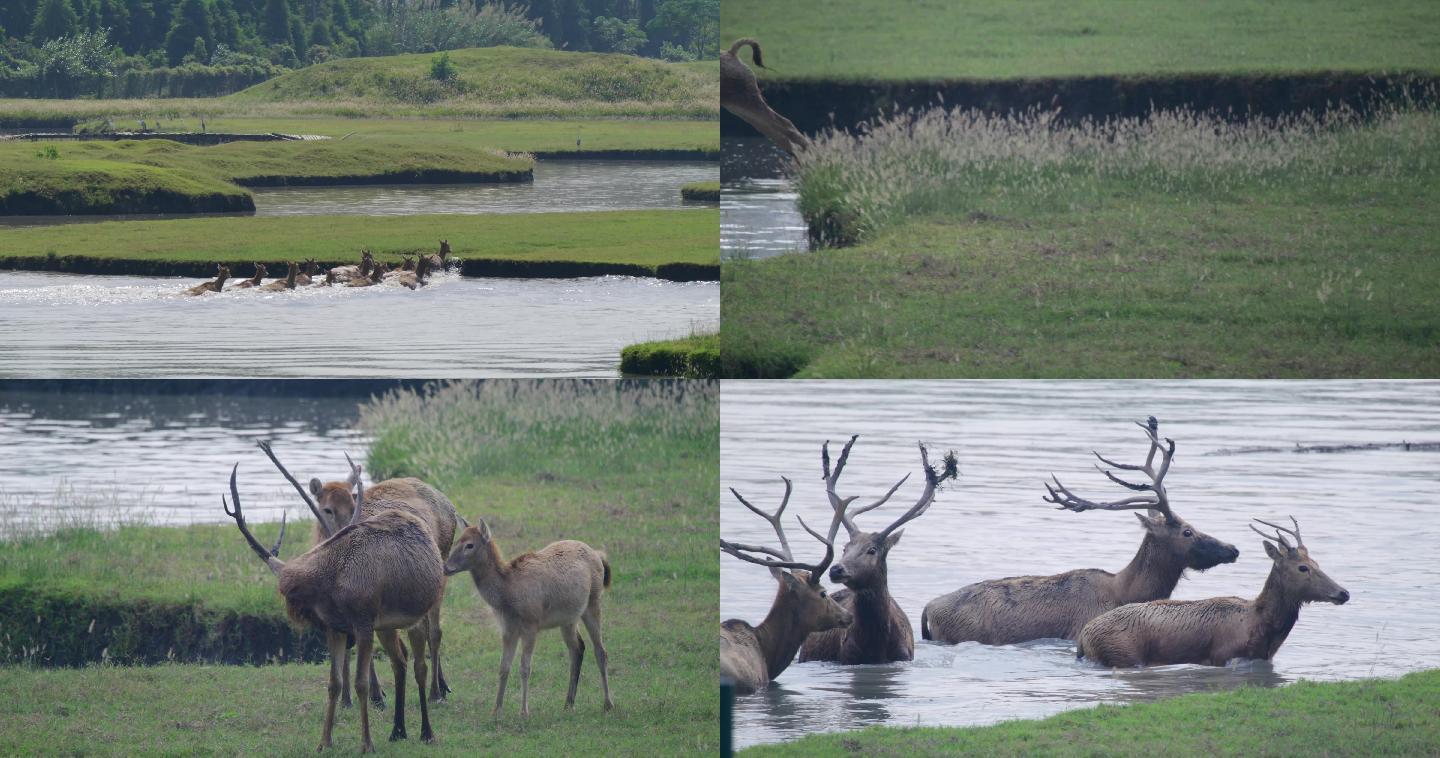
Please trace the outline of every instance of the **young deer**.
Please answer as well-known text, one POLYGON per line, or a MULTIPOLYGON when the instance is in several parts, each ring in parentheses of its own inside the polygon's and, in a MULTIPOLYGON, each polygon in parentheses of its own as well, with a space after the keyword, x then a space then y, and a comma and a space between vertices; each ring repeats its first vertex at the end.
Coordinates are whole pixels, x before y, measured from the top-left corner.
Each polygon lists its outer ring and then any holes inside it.
POLYGON ((810 635, 800 650, 799 662, 819 660, 851 665, 913 660, 914 636, 909 619, 888 591, 888 554, 904 534, 900 527, 924 514, 933 502, 937 489, 942 482, 959 474, 953 451, 944 458, 944 472, 936 472, 929 464, 927 451, 923 444, 919 446, 926 485, 920 497, 912 507, 880 532, 862 532, 853 521, 853 517, 883 505, 908 478, 908 474, 875 502, 847 515, 847 509, 856 497, 840 498, 834 490, 858 434, 846 443, 832 472, 828 450, 828 440, 822 448, 822 463, 828 498, 832 508, 849 533, 849 539, 840 558, 829 570, 830 581, 844 584, 846 588, 834 594, 835 601, 853 613, 853 621, 846 627, 810 635))
POLYGON ((263 263, 255 262, 255 274, 251 278, 239 281, 232 285, 232 288, 239 289, 255 287, 261 284, 263 277, 267 275, 268 271, 263 263))
POLYGON ((299 271, 299 267, 297 263, 292 261, 287 264, 287 276, 282 280, 277 279, 258 288, 262 291, 276 291, 291 290, 296 287, 296 282, 299 271))
POLYGON ((739 50, 746 45, 751 46, 756 67, 764 68, 760 44, 753 39, 744 38, 734 41, 729 50, 720 53, 721 105, 728 111, 745 121, 793 157, 810 146, 809 140, 786 118, 772 109, 763 98, 754 72, 737 57, 739 50))
POLYGON ((1351 594, 1322 572, 1304 545, 1297 522, 1291 516, 1293 530, 1256 519, 1260 523, 1277 530, 1273 538, 1253 526, 1273 564, 1261 594, 1253 601, 1231 596, 1192 601, 1161 600, 1124 606, 1100 615, 1081 629, 1076 656, 1111 667, 1126 667, 1188 663, 1221 666, 1234 659, 1270 660, 1281 646, 1296 623, 1301 606, 1316 600, 1341 605, 1349 600, 1351 594), (1282 532, 1295 538, 1292 546, 1282 532))
POLYGON ((448 264, 448 258, 451 254, 451 249, 448 240, 441 239, 440 242, 439 254, 431 254, 424 257, 429 259, 429 267, 431 271, 439 271, 444 272, 448 264))
MULTIPOLYGON (((253 550, 278 578, 278 587, 291 621, 316 627, 324 632, 332 663, 320 750, 332 747, 332 735, 337 701, 342 691, 339 666, 345 655, 348 635, 356 640, 359 670, 371 669, 374 635, 378 636, 390 659, 395 681, 396 703, 391 741, 407 738, 404 715, 406 653, 397 633, 405 629, 415 654, 415 671, 421 714, 422 742, 434 741, 424 688, 426 675, 424 620, 439 604, 443 591, 443 563, 429 531, 421 521, 403 509, 380 509, 362 522, 358 508, 351 521, 322 543, 288 562, 278 560, 279 544, 269 551, 252 536, 244 521, 236 481, 238 463, 229 478, 233 510, 222 494, 222 503, 253 550)), ((374 752, 370 734, 365 679, 357 676, 363 752, 374 752)), ((366 506, 362 484, 357 492, 357 500, 366 506)))
POLYGON ((318 264, 314 258, 307 258, 300 272, 296 277, 296 286, 310 286, 314 281, 313 277, 318 273, 318 264))
POLYGON ((1148 510, 1149 515, 1135 514, 1146 534, 1136 555, 1118 574, 1087 568, 1050 576, 1024 576, 978 582, 932 600, 921 614, 922 638, 952 644, 967 641, 1003 645, 1044 638, 1074 639, 1086 622, 1107 611, 1127 604, 1168 598, 1187 569, 1203 571, 1223 563, 1234 563, 1240 551, 1199 531, 1172 511, 1164 483, 1176 447, 1171 439, 1160 440, 1154 416, 1141 425, 1151 445, 1144 465, 1116 463, 1094 453, 1102 463, 1122 470, 1139 472, 1150 478, 1150 483, 1132 484, 1101 468, 1107 478, 1133 491, 1150 493, 1099 504, 1076 496, 1056 479, 1045 500, 1073 513, 1091 510, 1148 510))
POLYGON ((215 280, 202 283, 187 290, 187 295, 192 296, 196 296, 211 292, 218 293, 222 291, 225 281, 230 277, 230 270, 226 264, 217 264, 217 276, 215 280))
MULTIPOLYGON (((442 556, 447 554, 457 531, 465 522, 445 495, 416 478, 397 478, 374 483, 367 491, 371 498, 366 504, 366 515, 379 508, 402 508, 422 521, 434 536, 437 549, 442 556)), ((351 462, 351 475, 347 481, 323 483, 317 478, 310 479, 308 493, 278 460, 268 442, 257 443, 317 517, 312 542, 318 545, 353 518, 356 502, 351 492, 361 484, 361 468, 351 462)), ((441 628, 439 603, 426 621, 425 630, 429 639, 432 673, 429 699, 441 702, 451 690, 444 676, 440 658, 441 628)), ((351 706, 349 654, 347 649, 341 670, 344 688, 343 706, 351 706)), ((384 696, 372 667, 369 673, 371 701, 380 709, 385 705, 384 696)), ((357 683, 363 671, 357 670, 357 683)))
POLYGON ((766 618, 757 627, 737 618, 722 622, 720 634, 720 676, 733 680, 738 694, 749 694, 764 689, 792 663, 797 652, 810 634, 849 625, 853 620, 852 612, 837 603, 822 585, 821 578, 834 557, 833 538, 839 527, 840 514, 832 516, 828 539, 813 531, 797 516, 802 528, 826 547, 824 557, 816 564, 801 563, 794 558, 781 521, 792 491, 791 480, 781 477, 786 486, 782 502, 773 514, 767 514, 750 503, 732 488, 731 492, 745 507, 768 522, 778 537, 779 548, 720 541, 721 551, 742 561, 767 567, 779 586, 766 618))
POLYGON ((521 663, 521 716, 528 717, 528 687, 533 653, 538 631, 558 627, 570 652, 570 676, 565 708, 573 708, 584 651, 577 627, 582 622, 595 649, 594 655, 600 674, 606 712, 613 708, 608 679, 608 657, 601 635, 601 595, 611 584, 612 570, 604 553, 576 540, 555 541, 539 551, 526 553, 507 561, 493 540, 488 525, 482 520, 464 529, 443 567, 447 576, 468 570, 482 599, 491 607, 500 625, 504 648, 493 715, 498 718, 502 711, 504 695, 518 641, 523 644, 521 663))

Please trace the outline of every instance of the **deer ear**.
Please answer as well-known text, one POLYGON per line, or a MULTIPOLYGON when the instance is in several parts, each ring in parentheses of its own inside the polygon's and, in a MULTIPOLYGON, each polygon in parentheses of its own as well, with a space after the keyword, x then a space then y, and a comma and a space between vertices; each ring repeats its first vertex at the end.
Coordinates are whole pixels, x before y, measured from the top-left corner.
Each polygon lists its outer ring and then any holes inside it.
POLYGON ((1263 541, 1266 552, 1273 561, 1279 561, 1282 559, 1282 555, 1279 549, 1274 545, 1268 541, 1263 541))
POLYGON ((488 543, 492 537, 487 523, 482 519, 477 521, 476 526, 480 539, 488 543))
POLYGON ((321 481, 317 478, 312 478, 309 483, 309 488, 312 494, 317 497, 320 495, 323 485, 321 481))
POLYGON ((1164 524, 1163 516, 1157 519, 1153 519, 1141 513, 1133 513, 1137 519, 1146 530, 1153 533, 1158 531, 1160 527, 1164 524))
POLYGON ((884 542, 884 546, 887 551, 900 541, 900 539, 905 530, 901 529, 893 533, 886 538, 884 542))
POLYGON ((805 583, 789 571, 772 568, 772 573, 774 573, 780 581, 790 589, 794 590, 803 589, 805 583))

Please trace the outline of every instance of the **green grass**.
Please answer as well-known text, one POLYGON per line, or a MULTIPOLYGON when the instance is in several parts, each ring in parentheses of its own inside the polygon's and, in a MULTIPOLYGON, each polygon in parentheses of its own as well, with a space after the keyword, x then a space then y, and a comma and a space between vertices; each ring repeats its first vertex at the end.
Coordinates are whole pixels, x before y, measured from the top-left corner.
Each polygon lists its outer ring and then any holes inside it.
POLYGON ((1440 28, 1440 5, 1424 0, 1380 0, 1364 3, 1330 0, 1278 3, 1255 0, 1214 0, 1202 3, 1170 2, 1119 3, 1108 0, 1025 0, 1003 3, 963 0, 955 2, 860 0, 838 4, 813 0, 779 3, 758 0, 726 0, 721 10, 722 44, 747 35, 760 39, 771 71, 760 75, 784 79, 877 80, 1046 77, 1096 75, 1147 75, 1183 72, 1247 72, 1440 70, 1440 46, 1434 45, 1434 29, 1440 28))
MULTIPOLYGON (((567 671, 563 644, 556 632, 542 633, 533 662, 530 721, 522 725, 518 716, 518 673, 512 676, 506 714, 498 723, 490 718, 501 648, 489 611, 463 574, 449 584, 443 613, 445 670, 455 692, 431 711, 440 744, 431 747, 418 744, 418 713, 410 686, 410 745, 385 743, 391 711, 372 715, 372 733, 381 754, 414 751, 436 756, 493 752, 672 755, 713 753, 718 749, 714 613, 719 574, 711 550, 718 523, 712 496, 718 485, 718 407, 716 385, 596 385, 558 382, 454 386, 430 398, 407 395, 367 408, 365 424, 378 438, 368 466, 379 475, 409 473, 428 479, 448 494, 468 519, 487 518, 500 545, 512 556, 562 538, 580 539, 609 553, 615 582, 604 598, 604 626, 616 711, 604 713, 592 657, 587 655, 574 713, 562 711, 567 671)), ((146 667, 98 666, 66 670, 0 667, 0 753, 172 754, 217 753, 309 754, 318 745, 328 668, 322 664, 247 666, 171 664, 146 667)), ((223 584, 242 585, 228 596, 266 595, 278 612, 272 577, 252 554, 245 564, 244 544, 232 529, 213 528, 232 537, 220 556, 205 557, 206 545, 185 545, 182 538, 207 531, 171 530, 176 552, 98 557, 149 568, 182 556, 208 599, 223 584), (206 577, 210 561, 220 561, 221 576, 206 577)), ((347 752, 359 748, 358 712, 351 708, 337 716, 336 747, 347 752)), ((70 571, 71 554, 57 550, 49 556, 49 572, 60 577, 70 571)), ((274 476, 258 453, 253 466, 241 464, 242 489, 246 474, 274 476)), ((377 671, 392 696, 387 663, 377 671)))
POLYGON ((762 746, 743 752, 748 756, 803 756, 861 754, 870 756, 973 755, 997 756, 1166 755, 1280 756, 1285 755, 1431 755, 1440 743, 1440 669, 1413 673, 1400 679, 1318 683, 1305 681, 1281 688, 1246 687, 1232 692, 1194 694, 1151 703, 1120 706, 1102 704, 1092 709, 1072 711, 1041 720, 1019 720, 979 728, 909 728, 875 727, 852 732, 811 736, 781 745, 762 746))
POLYGON ((356 262, 362 248, 369 247, 381 260, 398 261, 403 254, 435 251, 441 238, 449 239, 455 256, 465 260, 595 262, 655 267, 675 263, 713 265, 719 260, 714 238, 719 212, 714 209, 528 214, 458 215, 454 214, 398 217, 344 216, 217 218, 75 224, 7 230, 3 258, 37 258, 73 255, 133 261, 232 262, 301 260, 313 257, 325 264, 356 262))
POLYGON ((621 353, 621 373, 629 375, 670 376, 690 378, 715 378, 719 376, 720 366, 720 337, 718 333, 692 335, 681 339, 653 341, 626 346, 621 353))
POLYGON ((685 184, 681 189, 682 196, 685 200, 702 201, 713 201, 718 202, 720 198, 720 184, 718 180, 711 182, 697 182, 685 184))
POLYGON ((23 215, 57 213, 128 213, 176 210, 183 212, 229 212, 254 210, 253 200, 246 190, 204 172, 148 165, 113 159, 103 154, 62 152, 59 160, 35 154, 44 146, 25 145, 22 150, 7 145, 0 148, 0 215, 23 215))

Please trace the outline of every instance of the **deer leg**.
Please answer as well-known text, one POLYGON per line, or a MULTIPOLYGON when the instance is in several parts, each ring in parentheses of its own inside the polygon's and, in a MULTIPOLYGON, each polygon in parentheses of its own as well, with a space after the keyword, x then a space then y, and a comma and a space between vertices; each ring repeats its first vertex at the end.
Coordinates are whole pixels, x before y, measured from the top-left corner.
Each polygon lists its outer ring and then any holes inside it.
POLYGON ((497 719, 502 711, 504 695, 508 680, 519 636, 507 629, 503 638, 503 652, 499 675, 498 690, 493 715, 497 719))
POLYGON ((606 711, 612 710, 613 706, 608 679, 608 656, 601 637, 600 615, 598 606, 593 605, 581 616, 594 648, 594 656, 599 669, 604 697, 606 711))
MULTIPOLYGON (((427 677, 425 649, 428 630, 417 626, 411 628, 408 632, 415 658, 415 679, 417 687, 417 696, 420 707, 422 722, 422 742, 429 744, 434 742, 434 736, 428 715, 428 700, 426 696, 425 685, 427 677)), ((399 687, 397 681, 397 693, 399 687)))
POLYGON ((352 707, 352 703, 350 691, 351 685, 350 669, 351 663, 349 645, 345 647, 341 668, 342 686, 342 700, 341 704, 344 708, 348 708, 352 707))
POLYGON ((443 701, 450 690, 442 674, 439 657, 439 648, 442 635, 440 624, 440 612, 439 603, 431 612, 428 628, 430 633, 429 638, 431 664, 433 668, 429 701, 443 701))
POLYGON ((528 702, 528 686, 531 670, 531 663, 538 633, 536 630, 530 630, 523 636, 523 643, 521 664, 522 698, 522 706, 521 711, 522 719, 529 717, 528 702))
POLYGON ((368 689, 373 675, 373 660, 374 632, 369 629, 356 631, 357 662, 355 675, 356 685, 356 693, 360 711, 362 734, 361 753, 374 753, 374 748, 370 734, 368 689))
POLYGON ((327 703, 321 741, 318 750, 322 751, 333 746, 332 735, 336 706, 340 694, 342 690, 340 671, 346 649, 346 639, 344 634, 331 631, 327 631, 327 640, 331 661, 327 703))
POLYGON ((562 635, 570 653, 570 676, 565 706, 566 710, 573 709, 584 655, 584 642, 580 638, 576 625, 572 624, 561 628, 562 635))
MULTIPOLYGON (((384 710, 386 705, 384 692, 372 665, 369 672, 369 692, 372 705, 378 710, 384 710)), ((359 677, 357 668, 357 681, 359 677)))
POLYGON ((395 741, 407 738, 405 723, 405 689, 406 663, 405 656, 396 630, 385 630, 377 633, 382 647, 390 658, 395 684, 395 700, 392 731, 389 740, 395 741))

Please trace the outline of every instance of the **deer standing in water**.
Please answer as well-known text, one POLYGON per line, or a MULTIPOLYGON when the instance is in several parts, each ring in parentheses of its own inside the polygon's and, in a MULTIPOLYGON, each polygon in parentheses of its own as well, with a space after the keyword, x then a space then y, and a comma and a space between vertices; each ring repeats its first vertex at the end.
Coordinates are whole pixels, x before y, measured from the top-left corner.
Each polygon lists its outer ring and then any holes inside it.
MULTIPOLYGON (((365 505, 367 517, 373 509, 402 508, 421 520, 433 534, 437 549, 442 556, 448 552, 457 532, 465 522, 445 495, 421 480, 409 477, 383 480, 368 488, 371 498, 365 505)), ((352 519, 357 504, 351 493, 361 486, 361 468, 351 462, 351 474, 346 481, 323 482, 317 478, 310 479, 308 493, 280 462, 267 442, 256 443, 301 497, 316 518, 312 542, 319 545, 352 519)), ((432 673, 429 699, 441 702, 451 690, 444 676, 440 660, 441 627, 438 603, 423 627, 429 638, 432 673)), ((343 706, 351 706, 349 653, 347 648, 341 670, 343 685, 343 706)), ((379 709, 385 706, 384 697, 372 666, 369 675, 371 700, 379 709)), ((366 673, 356 668, 356 683, 366 673)))
POLYGON ((912 507, 880 532, 863 532, 855 524, 853 517, 883 505, 908 478, 908 474, 877 501, 847 515, 847 510, 856 497, 840 498, 835 489, 857 435, 846 443, 832 472, 827 441, 822 448, 822 464, 828 500, 838 520, 848 530, 849 538, 840 558, 829 570, 830 581, 844 584, 846 588, 833 594, 834 600, 853 614, 853 622, 842 628, 811 634, 800 649, 799 661, 833 661, 846 665, 912 661, 914 654, 914 635, 909 619, 888 591, 888 554, 904 534, 900 527, 924 514, 930 508, 940 483, 959 474, 953 452, 945 456, 944 473, 938 473, 930 466, 925 445, 919 446, 926 483, 922 494, 912 507))
POLYGON ((1132 491, 1148 493, 1112 502, 1095 502, 1076 496, 1057 479, 1043 499, 1073 513, 1095 510, 1147 510, 1149 514, 1135 513, 1146 534, 1135 557, 1119 574, 1091 568, 1049 576, 1024 576, 978 582, 932 600, 926 606, 921 616, 923 638, 951 644, 968 641, 1000 645, 1045 638, 1075 639, 1084 625, 1100 614, 1123 605, 1168 598, 1187 569, 1203 571, 1223 563, 1234 563, 1240 551, 1200 531, 1172 511, 1164 481, 1174 454, 1174 441, 1158 437, 1158 421, 1153 417, 1140 424, 1151 444, 1144 465, 1116 463, 1094 453, 1101 462, 1116 469, 1142 473, 1150 483, 1131 483, 1102 468, 1106 477, 1132 491))
POLYGON ((1315 600, 1341 605, 1349 601, 1350 593, 1328 577, 1311 557, 1303 542, 1297 521, 1291 516, 1293 530, 1257 519, 1261 523, 1276 530, 1274 538, 1253 526, 1273 564, 1261 594, 1253 601, 1230 596, 1191 601, 1163 600, 1127 605, 1098 616, 1083 628, 1078 639, 1077 656, 1112 668, 1188 663, 1221 666, 1234 659, 1270 660, 1283 643, 1298 619, 1300 607, 1315 600), (1295 538, 1293 546, 1286 538, 1285 533, 1295 538))
POLYGON ((239 289, 255 287, 260 285, 264 276, 269 273, 263 263, 255 262, 255 274, 251 278, 239 281, 232 285, 232 289, 239 289))
POLYGON ((722 677, 733 680, 738 694, 749 694, 767 688, 793 661, 797 652, 810 634, 850 625, 854 615, 827 592, 821 581, 834 556, 833 537, 838 530, 841 514, 832 515, 828 539, 813 531, 797 516, 803 529, 826 547, 824 557, 816 564, 803 563, 795 559, 781 523, 792 491, 791 480, 782 477, 786 488, 781 503, 773 514, 767 514, 750 503, 732 488, 731 492, 745 507, 768 522, 778 537, 779 548, 720 541, 721 551, 742 561, 767 567, 779 586, 766 618, 757 627, 737 618, 722 622, 720 633, 720 668, 722 677))
POLYGON ((292 261, 287 266, 287 276, 283 279, 277 279, 258 288, 262 291, 276 291, 291 290, 295 289, 299 267, 297 263, 292 261))
MULTIPOLYGON (((322 542, 289 562, 278 559, 279 543, 269 551, 254 538, 245 524, 236 482, 238 463, 229 478, 233 507, 221 496, 226 511, 250 546, 278 578, 278 592, 285 600, 287 613, 293 622, 312 626, 324 632, 332 663, 320 750, 331 747, 337 701, 342 691, 340 669, 349 636, 355 638, 358 658, 357 670, 370 670, 376 634, 390 659, 396 696, 391 741, 407 738, 404 712, 407 653, 397 634, 405 630, 415 654, 415 672, 421 716, 422 742, 434 742, 424 687, 426 674, 424 621, 443 599, 443 563, 431 532, 421 520, 404 508, 377 508, 369 518, 360 520, 365 503, 363 483, 356 492, 358 507, 350 520, 322 542)), ((357 677, 363 752, 373 752, 365 678, 357 677)))
POLYGON ((738 50, 747 45, 752 48, 754 64, 764 69, 760 44, 753 39, 743 38, 734 42, 728 51, 722 51, 720 55, 721 85, 721 104, 728 111, 745 121, 793 157, 810 146, 809 140, 786 118, 772 109, 762 96, 755 73, 737 57, 738 50))
POLYGON ((448 258, 451 254, 451 249, 448 240, 441 239, 440 244, 439 253, 426 256, 429 260, 429 267, 431 271, 437 271, 444 272, 448 264, 448 258))
POLYGON ((187 295, 192 296, 196 296, 211 292, 220 293, 223 289, 224 284, 230 275, 230 270, 226 264, 217 264, 217 276, 215 280, 202 283, 187 290, 187 295))
POLYGON ((594 655, 600 674, 606 712, 614 708, 608 681, 608 656, 601 634, 601 595, 611 584, 612 570, 604 553, 574 539, 554 542, 541 549, 506 560, 492 537, 489 526, 482 520, 464 529, 445 563, 446 576, 468 570, 480 595, 491 608, 499 622, 504 648, 493 715, 499 718, 517 644, 521 643, 521 716, 528 717, 528 688, 531 660, 539 631, 558 627, 570 653, 570 675, 565 708, 573 708, 585 647, 577 629, 582 622, 595 649, 594 655))

